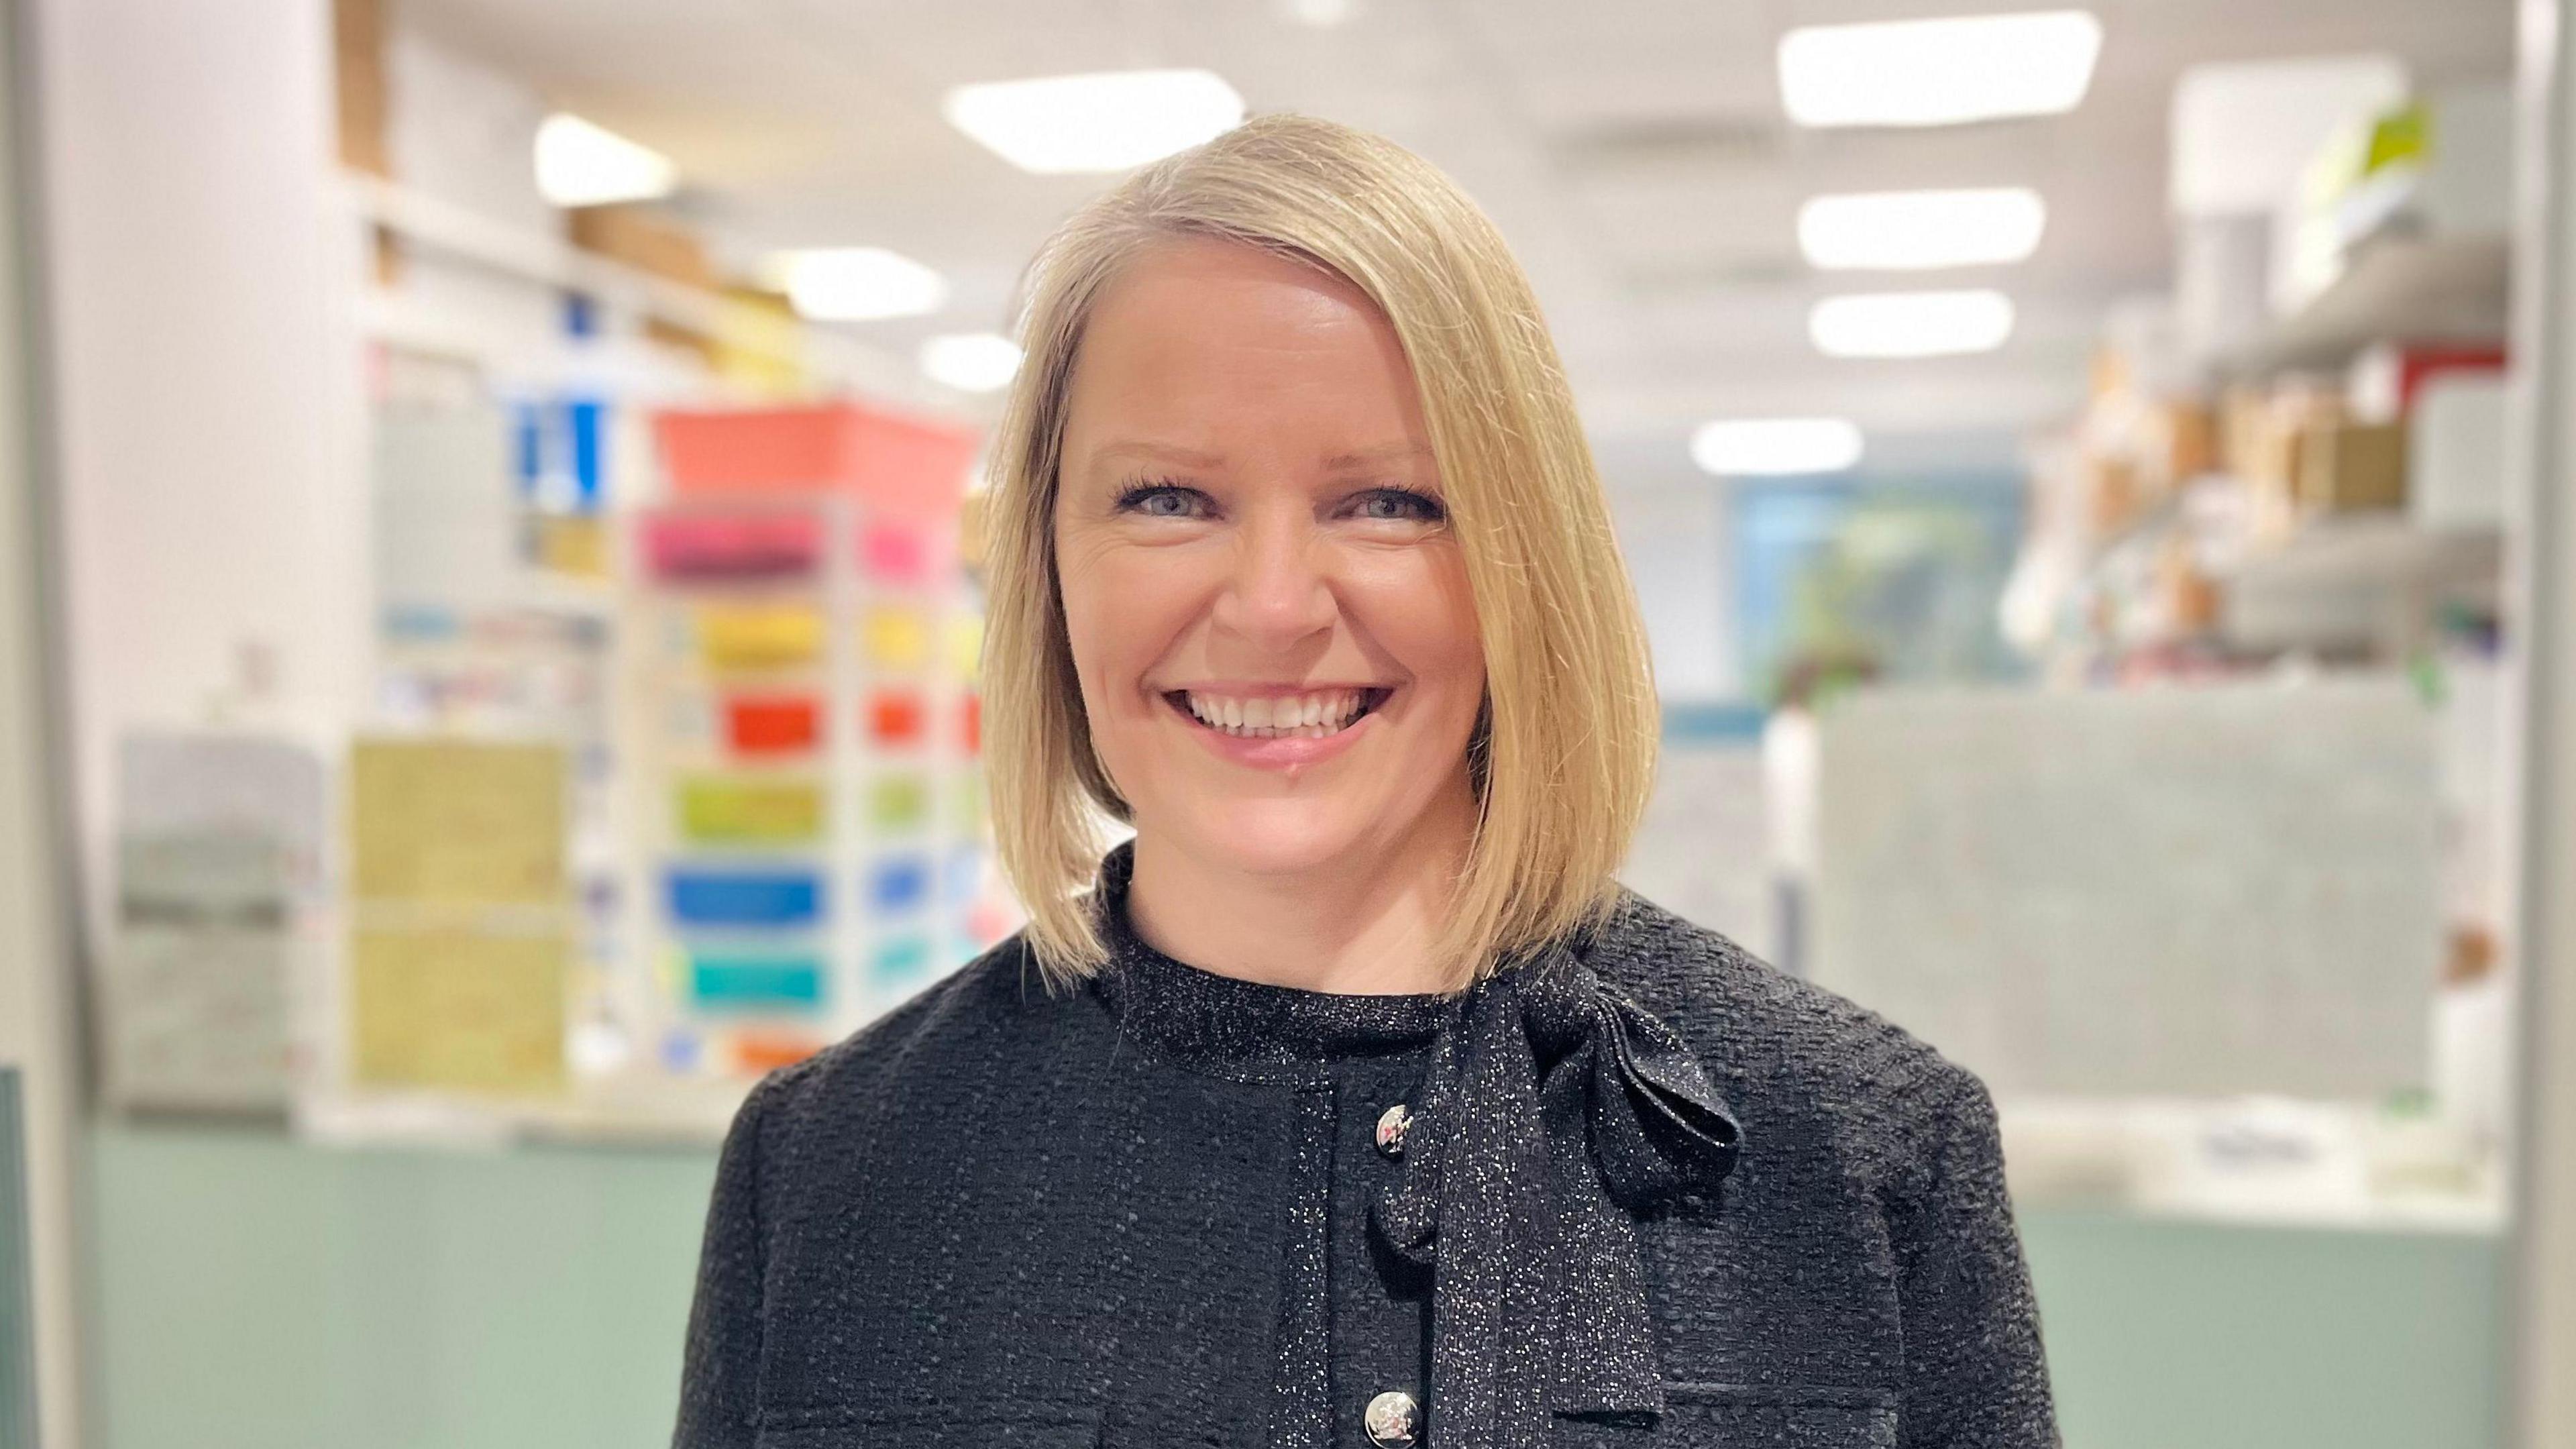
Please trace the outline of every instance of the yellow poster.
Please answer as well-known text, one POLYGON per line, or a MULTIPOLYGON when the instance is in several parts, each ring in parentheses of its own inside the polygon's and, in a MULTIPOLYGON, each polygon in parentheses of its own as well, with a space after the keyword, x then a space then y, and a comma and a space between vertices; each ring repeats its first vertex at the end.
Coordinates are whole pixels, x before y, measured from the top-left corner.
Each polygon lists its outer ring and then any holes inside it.
POLYGON ((461 741, 373 739, 354 744, 350 763, 351 894, 361 900, 454 904, 560 904, 566 899, 566 753, 555 745, 461 741))
POLYGON ((572 945, 566 936, 488 934, 465 928, 361 929, 352 936, 354 1079, 367 1086, 445 1089, 524 1096, 559 1093, 565 1086, 566 972, 572 945))

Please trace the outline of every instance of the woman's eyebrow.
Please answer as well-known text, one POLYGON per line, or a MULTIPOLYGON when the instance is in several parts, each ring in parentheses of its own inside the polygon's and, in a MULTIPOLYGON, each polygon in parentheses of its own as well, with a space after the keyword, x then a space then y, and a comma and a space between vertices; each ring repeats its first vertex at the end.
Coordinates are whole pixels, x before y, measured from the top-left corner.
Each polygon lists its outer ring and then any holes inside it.
POLYGON ((1223 467, 1223 456, 1177 446, 1138 440, 1121 440, 1103 444, 1092 451, 1091 460, 1095 465, 1122 457, 1151 462, 1162 462, 1195 469, 1211 470, 1223 467))
POLYGON ((1368 449, 1334 454, 1323 460, 1323 467, 1334 470, 1360 468, 1417 458, 1430 459, 1433 451, 1427 442, 1403 441, 1368 449))
MULTIPOLYGON (((1089 456, 1095 465, 1123 458, 1212 471, 1225 467, 1225 456, 1174 445, 1143 440, 1115 440, 1096 447, 1089 456)), ((1336 471, 1379 466, 1393 462, 1432 458, 1434 452, 1427 442, 1407 440, 1331 454, 1321 460, 1322 468, 1336 471)))

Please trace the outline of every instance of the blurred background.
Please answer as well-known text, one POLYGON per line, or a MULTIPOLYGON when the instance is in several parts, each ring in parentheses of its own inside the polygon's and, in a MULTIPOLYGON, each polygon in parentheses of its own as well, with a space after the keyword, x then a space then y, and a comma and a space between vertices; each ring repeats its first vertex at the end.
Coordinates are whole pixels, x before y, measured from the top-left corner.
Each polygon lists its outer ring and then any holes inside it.
POLYGON ((2576 1443, 2576 1087, 2550 1051, 2576 1045, 2576 635, 2565 458, 2569 157, 2555 0, 2085 0, 2051 11, 1956 0, 1096 0, 16 0, 6 6, 0 360, 0 1447, 629 1446, 666 1442, 715 1140, 749 1080, 851 1031, 1018 926, 987 853, 978 769, 979 451, 1009 377, 1018 270, 1052 225, 1127 169, 1273 110, 1377 129, 1450 171, 1494 215, 1533 277, 1571 373, 1650 626, 1666 721, 1660 792, 1626 879, 1779 965, 1875 1007, 1982 1074, 1996 1091, 2067 1442, 2074 1449, 2454 1449, 2576 1443))

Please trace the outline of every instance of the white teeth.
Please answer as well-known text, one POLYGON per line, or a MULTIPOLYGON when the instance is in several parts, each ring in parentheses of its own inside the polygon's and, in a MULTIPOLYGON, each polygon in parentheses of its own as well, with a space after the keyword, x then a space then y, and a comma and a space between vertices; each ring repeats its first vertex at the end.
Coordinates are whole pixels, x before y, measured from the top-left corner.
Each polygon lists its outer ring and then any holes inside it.
POLYGON ((1262 696, 1241 698, 1183 693, 1182 697, 1191 714, 1210 727, 1245 737, 1269 738, 1288 737, 1323 738, 1344 729, 1358 716, 1365 694, 1354 690, 1336 690, 1293 696, 1262 696))

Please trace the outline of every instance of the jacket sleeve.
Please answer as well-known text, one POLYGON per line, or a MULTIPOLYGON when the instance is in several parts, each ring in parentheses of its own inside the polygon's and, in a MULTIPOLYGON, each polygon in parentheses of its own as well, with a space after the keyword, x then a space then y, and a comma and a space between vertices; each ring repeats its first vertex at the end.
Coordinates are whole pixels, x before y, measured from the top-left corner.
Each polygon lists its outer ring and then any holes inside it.
POLYGON ((2006 1189, 1997 1117, 1987 1088, 1973 1073, 1951 1066, 1950 1079, 1924 1129, 1924 1159, 1913 1193, 1897 1207, 1890 1224, 1897 1256, 1905 1375, 1900 1440, 1903 1449, 2052 1449, 2060 1444, 2035 1304, 2006 1189))
POLYGON ((766 1079, 752 1090, 735 1116, 720 1153, 688 1323, 674 1449, 748 1449, 754 1442, 754 1392, 761 1349, 765 1257, 760 1195, 763 1119, 769 1110, 773 1079, 766 1079))

